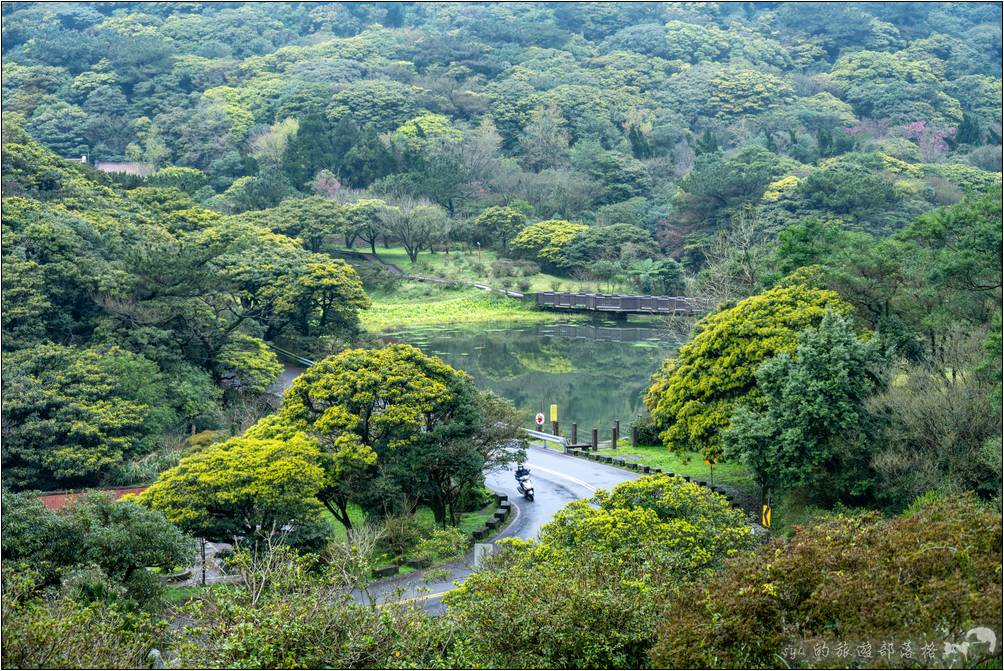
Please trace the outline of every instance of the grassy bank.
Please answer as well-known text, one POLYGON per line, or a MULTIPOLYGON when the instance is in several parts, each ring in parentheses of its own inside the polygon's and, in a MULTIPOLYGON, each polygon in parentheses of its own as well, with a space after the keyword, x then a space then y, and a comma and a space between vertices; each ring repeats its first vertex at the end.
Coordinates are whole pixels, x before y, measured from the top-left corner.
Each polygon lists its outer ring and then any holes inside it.
MULTIPOLYGON (((617 451, 618 456, 659 468, 672 473, 706 481, 712 480, 711 469, 703 460, 703 455, 696 453, 687 453, 679 455, 662 446, 632 446, 628 442, 620 445, 617 451)), ((790 494, 773 503, 772 518, 772 531, 783 534, 791 532, 794 526, 805 524, 814 517, 825 514, 826 510, 810 503, 800 496, 790 494)), ((750 470, 743 464, 722 462, 714 466, 713 483, 733 487, 757 500, 760 494, 750 470)))
POLYGON ((714 466, 713 475, 711 467, 703 462, 703 456, 697 453, 676 454, 663 446, 631 446, 629 442, 622 442, 617 451, 618 455, 680 475, 707 481, 713 479, 715 484, 728 485, 747 492, 754 492, 755 486, 751 473, 744 465, 735 463, 720 463, 714 466))
POLYGON ((377 255, 382 261, 395 265, 408 274, 427 275, 471 283, 484 283, 494 287, 536 292, 557 290, 566 291, 595 291, 613 288, 593 280, 581 280, 540 272, 527 275, 518 274, 509 276, 495 274, 495 265, 499 258, 495 250, 468 251, 461 248, 453 250, 448 254, 442 251, 433 252, 425 251, 420 253, 413 264, 402 247, 385 248, 377 246, 377 255))
POLYGON ((371 332, 379 332, 398 327, 472 323, 498 321, 529 322, 567 321, 570 316, 537 310, 532 304, 475 289, 453 289, 417 282, 407 282, 391 293, 371 292, 372 307, 361 313, 361 322, 364 329, 371 332))

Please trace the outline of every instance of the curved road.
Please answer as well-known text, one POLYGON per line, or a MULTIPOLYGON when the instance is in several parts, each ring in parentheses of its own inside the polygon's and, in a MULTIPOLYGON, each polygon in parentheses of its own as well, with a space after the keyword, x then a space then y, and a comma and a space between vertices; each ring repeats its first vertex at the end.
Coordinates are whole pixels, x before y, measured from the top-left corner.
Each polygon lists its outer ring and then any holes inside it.
MULTIPOLYGON (((535 491, 535 500, 531 502, 525 500, 516 490, 515 465, 507 470, 486 473, 486 486, 498 493, 507 495, 513 506, 513 516, 504 530, 493 538, 492 542, 503 538, 514 537, 532 540, 557 511, 570 502, 592 496, 597 489, 609 489, 622 482, 639 478, 640 474, 562 454, 531 443, 527 450, 527 465, 530 469, 535 491)), ((402 599, 421 600, 425 609, 439 613, 442 609, 441 597, 474 570, 474 555, 472 551, 460 560, 449 564, 373 584, 366 591, 356 591, 355 598, 360 601, 402 599), (426 574, 433 572, 441 575, 445 569, 446 575, 436 580, 427 579, 426 574)), ((278 395, 282 394, 303 371, 302 367, 285 363, 283 373, 270 390, 278 395)))
MULTIPOLYGON (((492 472, 486 475, 486 485, 495 492, 508 495, 514 507, 513 515, 508 526, 492 540, 511 537, 530 539, 536 537, 543 525, 549 521, 558 510, 568 503, 592 496, 597 489, 609 489, 619 483, 638 478, 640 474, 569 456, 532 444, 527 451, 527 462, 535 488, 535 500, 531 502, 525 500, 516 490, 515 466, 508 470, 492 472)), ((355 593, 358 601, 379 601, 409 599, 420 601, 429 612, 441 612, 443 608, 441 597, 474 570, 473 551, 461 560, 443 566, 374 584, 367 590, 355 593), (427 579, 425 574, 433 570, 441 574, 444 569, 446 574, 434 580, 427 579)))

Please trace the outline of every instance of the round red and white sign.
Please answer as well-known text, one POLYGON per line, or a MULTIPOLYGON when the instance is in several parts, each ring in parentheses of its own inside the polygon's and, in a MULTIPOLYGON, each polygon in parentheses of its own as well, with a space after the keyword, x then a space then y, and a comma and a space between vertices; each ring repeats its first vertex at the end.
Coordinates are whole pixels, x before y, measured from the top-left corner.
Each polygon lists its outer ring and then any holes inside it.
POLYGON ((544 413, 537 413, 535 418, 537 426, 542 426, 544 423, 545 418, 543 414, 544 413))

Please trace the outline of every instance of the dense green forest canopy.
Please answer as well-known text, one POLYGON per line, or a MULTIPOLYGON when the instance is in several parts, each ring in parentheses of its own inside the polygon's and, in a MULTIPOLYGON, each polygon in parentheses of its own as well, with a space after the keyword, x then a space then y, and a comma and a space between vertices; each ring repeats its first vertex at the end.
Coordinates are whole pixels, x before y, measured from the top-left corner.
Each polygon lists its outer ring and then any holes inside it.
POLYGON ((136 161, 161 172, 150 181, 182 187, 172 165, 196 169, 183 184, 193 198, 220 212, 272 208, 284 198, 367 189, 388 198, 427 198, 457 217, 474 216, 488 206, 524 202, 534 217, 635 225, 648 230, 678 259, 748 202, 761 206, 763 223, 774 231, 811 214, 870 230, 892 231, 934 206, 952 203, 1001 179, 1001 9, 994 3, 376 3, 13 3, 4 8, 3 108, 24 115, 26 131, 60 155, 102 162, 136 161))
MULTIPOLYGON (((421 668, 728 666, 917 666, 914 658, 871 657, 886 640, 937 641, 920 665, 1000 667, 1000 648, 959 660, 986 644, 966 637, 999 623, 1002 472, 1002 20, 1000 3, 180 3, 17 3, 3 3, 2 254, 3 665, 22 668, 82 667, 421 668), (562 507, 533 539, 511 539, 444 600, 448 612, 431 617, 420 599, 363 603, 373 577, 404 566, 449 574, 496 509, 484 473, 528 460, 516 408, 416 342, 378 345, 376 334, 402 312, 419 312, 433 324, 544 317, 534 306, 471 289, 473 282, 528 292, 569 288, 701 297, 710 314, 695 322, 666 319, 666 330, 690 329, 688 341, 652 375, 620 363, 617 382, 647 408, 630 422, 630 450, 680 464, 562 507), (196 546, 189 536, 234 545, 217 557, 240 583, 164 590, 166 574, 191 567, 196 546), (36 490, 150 485, 123 501, 101 492, 49 511, 36 490), (868 648, 869 658, 794 659, 838 635, 868 648), (290 385, 277 351, 318 359, 290 385), (757 528, 759 517, 761 502, 775 506, 775 527, 757 528), (724 472, 725 491, 692 481, 724 472)), ((525 357, 508 340, 502 370, 574 368, 560 349, 541 346, 525 357)), ((585 361, 591 369, 621 357, 613 350, 585 361)))

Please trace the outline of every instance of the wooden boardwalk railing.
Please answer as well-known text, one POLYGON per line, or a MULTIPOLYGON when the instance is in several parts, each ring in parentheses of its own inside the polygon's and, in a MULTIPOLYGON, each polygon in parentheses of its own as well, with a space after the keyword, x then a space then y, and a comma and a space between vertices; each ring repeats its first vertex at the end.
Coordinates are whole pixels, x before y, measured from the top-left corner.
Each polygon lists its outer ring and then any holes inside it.
POLYGON ((553 309, 580 310, 619 313, 681 315, 693 315, 702 314, 714 308, 714 302, 707 299, 684 297, 656 296, 637 296, 615 295, 569 292, 538 292, 536 296, 538 306, 553 309))

